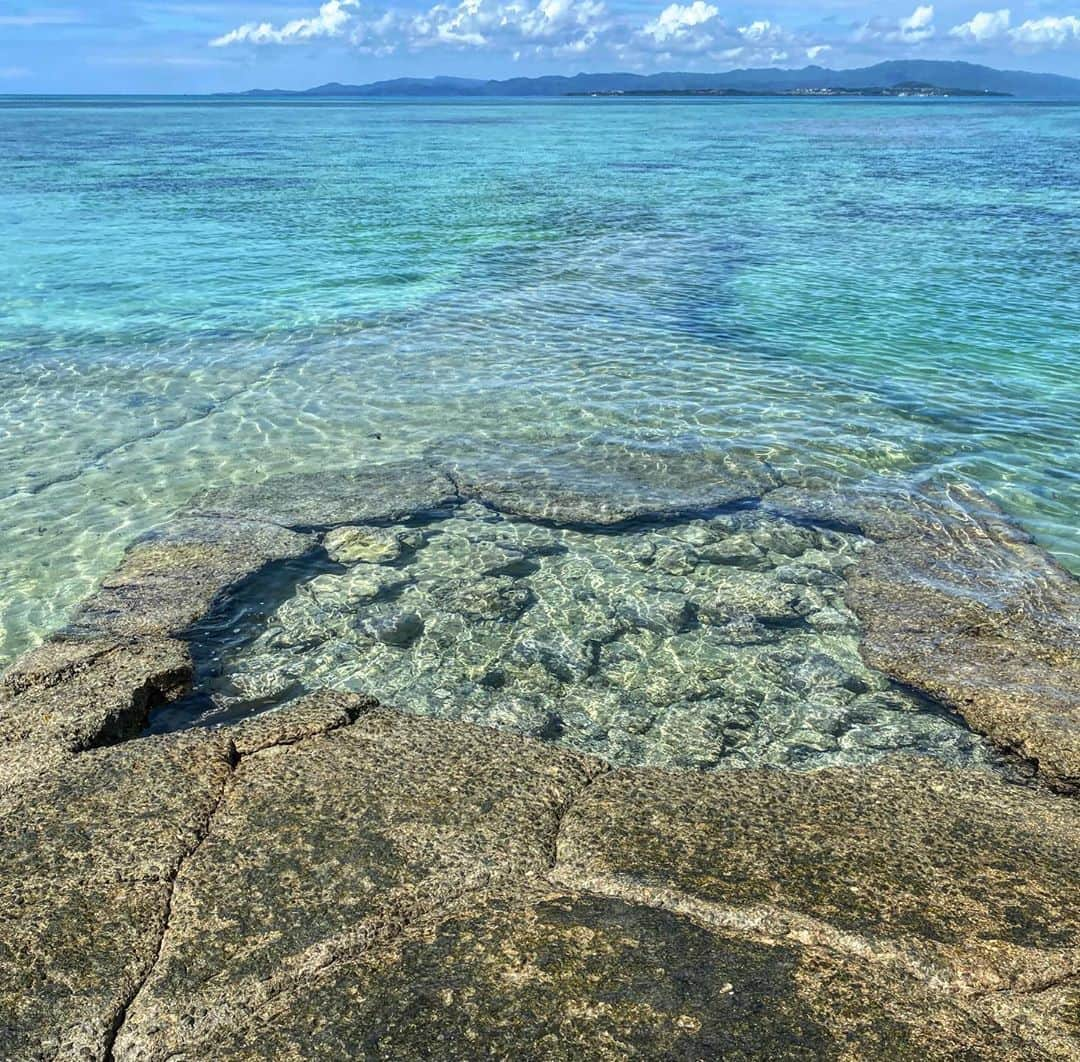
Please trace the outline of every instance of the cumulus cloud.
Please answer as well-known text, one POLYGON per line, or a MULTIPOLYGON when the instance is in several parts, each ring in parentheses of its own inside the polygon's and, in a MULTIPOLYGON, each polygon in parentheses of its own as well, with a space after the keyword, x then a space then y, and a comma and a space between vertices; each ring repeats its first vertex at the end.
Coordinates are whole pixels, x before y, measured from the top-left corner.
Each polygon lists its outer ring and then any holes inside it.
POLYGON ((269 23, 249 23, 210 41, 216 48, 241 43, 260 45, 286 44, 347 34, 349 42, 361 53, 385 57, 401 50, 416 51, 439 47, 455 49, 504 49, 520 53, 524 50, 553 56, 583 54, 591 49, 607 26, 607 12, 602 0, 539 0, 533 3, 522 0, 460 0, 458 4, 438 3, 420 12, 395 7, 367 17, 361 17, 358 0, 327 0, 313 17, 293 20, 277 28, 269 23))
POLYGON ((701 0, 694 0, 692 4, 684 5, 673 3, 664 9, 656 19, 646 24, 641 31, 643 36, 648 37, 661 44, 671 41, 696 36, 692 31, 697 27, 715 20, 719 13, 718 8, 701 0))
POLYGON ((1073 16, 1055 17, 1050 16, 1026 21, 1011 31, 1009 35, 1014 42, 1023 47, 1034 49, 1045 47, 1060 47, 1067 44, 1080 41, 1080 18, 1073 16))
POLYGON ((415 51, 438 47, 506 50, 517 57, 526 52, 539 55, 568 56, 585 54, 596 45, 609 25, 607 11, 601 0, 544 0, 531 4, 518 0, 462 0, 456 5, 438 4, 422 12, 388 11, 375 18, 357 21, 351 32, 351 41, 361 52, 377 55, 389 55, 400 49, 415 51))
POLYGON ((866 23, 856 34, 856 41, 880 41, 913 45, 922 43, 935 35, 933 5, 918 5, 910 16, 897 20, 875 18, 866 23))
POLYGON ((1001 9, 994 12, 979 12, 966 22, 952 27, 949 31, 950 35, 969 42, 982 43, 1000 38, 1007 32, 1010 24, 1011 14, 1009 9, 1001 9))
POLYGON ((899 37, 904 40, 921 40, 932 35, 934 31, 933 23, 934 9, 932 5, 919 5, 911 15, 901 21, 899 27, 899 37))
POLYGON ((795 32, 764 17, 737 26, 726 23, 717 4, 706 0, 672 1, 646 21, 635 21, 625 14, 613 14, 602 0, 441 0, 422 10, 394 6, 383 9, 360 8, 361 0, 325 0, 315 14, 282 23, 249 22, 210 41, 215 48, 236 45, 285 45, 325 38, 344 38, 361 54, 380 56, 433 49, 501 51, 517 60, 523 57, 568 58, 602 54, 640 66, 683 60, 720 65, 762 65, 820 59, 827 51, 843 56, 853 48, 856 54, 872 51, 899 54, 932 40, 977 48, 996 43, 1024 52, 1061 47, 1080 40, 1080 18, 1073 16, 1044 16, 1013 25, 1010 8, 980 12, 938 35, 933 4, 919 4, 906 17, 876 17, 842 35, 823 38, 819 33, 795 32))
POLYGON ((1049 16, 1028 20, 1012 28, 1010 9, 1001 9, 993 12, 979 12, 968 21, 955 26, 949 31, 949 35, 973 44, 1012 43, 1020 51, 1032 51, 1048 48, 1057 48, 1080 40, 1080 18, 1073 16, 1049 16))
MULTIPOLYGON (((676 56, 697 57, 722 65, 776 63, 786 61, 792 53, 810 54, 815 42, 805 39, 766 19, 755 20, 741 26, 729 26, 720 15, 718 8, 701 0, 695 0, 690 4, 671 3, 653 20, 647 23, 625 44, 618 49, 621 55, 638 59, 668 61, 676 56)), ((819 54, 829 46, 822 43, 814 54, 819 54)))
POLYGON ((277 28, 268 22, 245 24, 209 42, 214 47, 223 47, 238 43, 265 44, 280 44, 297 43, 321 37, 334 37, 340 35, 352 17, 351 9, 359 7, 358 0, 326 0, 314 17, 294 19, 277 28))

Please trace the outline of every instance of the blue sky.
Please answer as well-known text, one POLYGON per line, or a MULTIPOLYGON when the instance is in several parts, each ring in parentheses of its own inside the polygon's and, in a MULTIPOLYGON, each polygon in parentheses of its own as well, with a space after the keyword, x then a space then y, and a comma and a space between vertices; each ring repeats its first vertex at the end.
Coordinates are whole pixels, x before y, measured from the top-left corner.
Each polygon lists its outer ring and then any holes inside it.
POLYGON ((0 92, 210 92, 262 87, 302 88, 332 80, 359 82, 399 76, 452 75, 498 77, 597 70, 715 70, 762 65, 851 67, 891 58, 959 58, 996 66, 1080 75, 1080 9, 1049 0, 1001 8, 973 3, 872 3, 867 0, 828 2, 769 0, 732 4, 711 0, 391 0, 0 0, 0 92))

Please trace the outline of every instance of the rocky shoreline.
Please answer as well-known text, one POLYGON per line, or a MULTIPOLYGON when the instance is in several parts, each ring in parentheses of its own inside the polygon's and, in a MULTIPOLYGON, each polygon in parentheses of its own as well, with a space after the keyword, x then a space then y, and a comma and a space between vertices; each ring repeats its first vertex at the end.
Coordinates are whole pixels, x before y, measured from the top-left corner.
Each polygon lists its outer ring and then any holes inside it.
POLYGON ((892 487, 840 495, 821 482, 786 482, 750 457, 656 459, 652 454, 583 454, 571 448, 538 457, 507 452, 283 479, 204 494, 163 533, 137 544, 64 630, 8 671, 0 691, 0 890, 0 1058, 509 1057, 1076 1057, 1080 843, 1074 794, 1080 778, 1078 585, 981 497, 931 488, 899 495, 892 487), (619 527, 644 517, 709 514, 739 507, 861 534, 870 544, 843 575, 868 664, 962 714, 972 727, 1037 768, 1035 785, 1011 785, 989 769, 946 767, 920 757, 805 772, 749 769, 708 774, 612 764, 540 741, 462 722, 400 715, 368 697, 324 691, 230 727, 140 737, 152 709, 181 699, 192 686, 191 628, 266 567, 314 553, 336 527, 389 524, 470 504, 557 527, 619 527))

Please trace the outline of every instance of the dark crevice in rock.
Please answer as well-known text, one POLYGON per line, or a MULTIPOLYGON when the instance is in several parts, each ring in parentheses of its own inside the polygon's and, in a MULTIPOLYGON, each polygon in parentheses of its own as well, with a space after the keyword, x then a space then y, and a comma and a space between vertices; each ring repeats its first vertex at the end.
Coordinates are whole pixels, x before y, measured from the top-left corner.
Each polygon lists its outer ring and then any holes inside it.
MULTIPOLYGON (((1017 745, 994 739, 994 745, 1000 756, 997 774, 1004 783, 1060 795, 1066 791, 1053 784, 1039 769, 1038 759, 1029 756, 1017 745)), ((893 687, 920 701, 925 711, 949 720, 970 733, 981 734, 980 730, 971 723, 962 711, 922 690, 917 686, 894 677, 885 671, 893 687)), ((859 656, 863 656, 861 640, 859 656)), ((868 666, 876 666, 868 661, 868 666)))
POLYGON ((392 515, 353 520, 338 520, 327 523, 311 524, 295 523, 276 525, 298 533, 322 536, 331 531, 343 527, 362 527, 383 528, 393 526, 420 527, 448 517, 465 501, 454 498, 446 505, 442 505, 432 508, 423 508, 412 511, 406 516, 399 518, 392 515))
POLYGON ((575 805, 598 779, 611 772, 612 766, 601 761, 596 761, 594 769, 577 788, 570 793, 567 798, 556 810, 548 866, 549 872, 554 870, 558 863, 558 847, 565 820, 575 805))
POLYGON ((442 468, 442 472, 450 482, 453 488, 455 495, 456 505, 463 505, 468 499, 459 477, 453 469, 449 468, 442 468))
POLYGON ((157 945, 153 958, 111 1021, 105 1042, 103 1056, 105 1062, 114 1062, 114 1051, 117 1040, 131 1008, 154 972, 161 958, 168 933, 177 879, 185 863, 194 856, 211 832, 213 821, 226 796, 233 775, 240 761, 236 748, 230 743, 228 750, 229 773, 225 776, 217 797, 196 833, 192 844, 179 856, 168 882, 168 889, 162 914, 162 923, 157 945))
POLYGON ((137 737, 143 732, 151 715, 155 710, 179 701, 191 693, 193 681, 193 670, 186 666, 152 678, 131 692, 131 710, 119 714, 89 740, 83 750, 109 747, 137 737))
POLYGON ((965 993, 966 998, 974 1000, 989 999, 1005 995, 1022 996, 1035 996, 1060 988, 1070 987, 1074 985, 1080 986, 1080 973, 1074 968, 1060 975, 1051 975, 1026 979, 1022 984, 1013 983, 991 988, 975 990, 965 993))
POLYGON ((168 888, 163 911, 162 924, 154 956, 142 975, 111 1021, 106 1036, 104 1055, 105 1062, 115 1062, 114 1049, 127 1016, 160 962, 170 927, 172 907, 177 881, 184 866, 195 857, 212 832, 214 820, 228 795, 230 784, 241 761, 251 759, 270 749, 293 745, 352 725, 365 714, 379 705, 371 699, 356 698, 342 702, 343 717, 320 728, 292 735, 275 737, 249 752, 241 753, 231 741, 228 747, 229 772, 224 779, 217 797, 195 835, 192 844, 182 853, 168 878, 138 880, 167 880, 168 888))

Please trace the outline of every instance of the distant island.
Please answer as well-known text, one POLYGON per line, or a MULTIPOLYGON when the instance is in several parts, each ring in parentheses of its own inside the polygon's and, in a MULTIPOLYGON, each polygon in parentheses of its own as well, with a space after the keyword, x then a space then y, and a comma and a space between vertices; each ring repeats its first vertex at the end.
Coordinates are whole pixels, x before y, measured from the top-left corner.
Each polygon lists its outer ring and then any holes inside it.
POLYGON ((919 82, 905 82, 894 86, 882 87, 840 88, 835 87, 817 88, 797 88, 769 91, 755 91, 729 88, 617 90, 571 93, 566 95, 577 96, 622 98, 633 97, 846 97, 942 98, 961 97, 1012 97, 1013 93, 985 90, 947 88, 919 82))
POLYGON ((455 97, 545 97, 606 95, 823 96, 975 96, 980 97, 1007 96, 1059 100, 1080 100, 1080 79, 1058 75, 1004 70, 963 62, 927 60, 893 60, 858 69, 834 70, 819 66, 790 69, 775 68, 741 69, 715 73, 670 72, 647 75, 628 73, 581 73, 576 75, 484 80, 454 77, 404 78, 355 85, 331 83, 304 90, 256 89, 234 95, 257 98, 268 97, 455 97))

